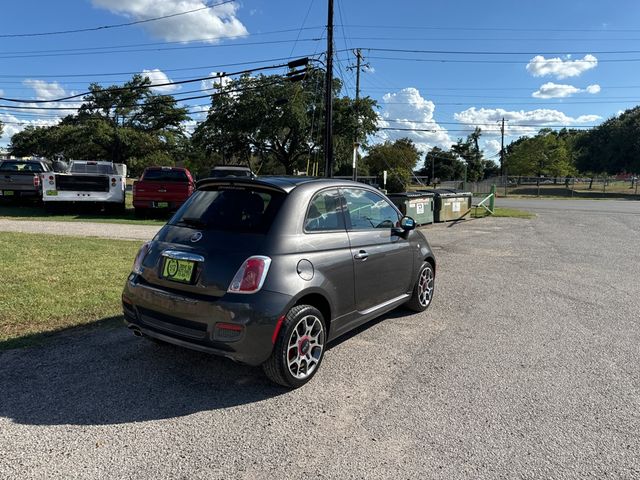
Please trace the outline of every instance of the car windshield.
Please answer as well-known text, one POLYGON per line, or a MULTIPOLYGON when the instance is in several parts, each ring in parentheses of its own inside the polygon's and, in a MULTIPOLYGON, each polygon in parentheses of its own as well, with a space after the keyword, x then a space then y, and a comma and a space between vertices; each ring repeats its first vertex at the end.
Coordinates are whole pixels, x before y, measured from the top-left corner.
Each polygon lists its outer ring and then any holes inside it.
POLYGON ((191 227, 201 229, 247 232, 264 234, 268 231, 285 198, 285 194, 263 189, 235 187, 219 187, 215 190, 197 191, 168 223, 172 225, 191 227))
POLYGON ((142 180, 147 181, 153 181, 176 182, 188 182, 188 178, 185 171, 181 170, 163 169, 151 169, 153 170, 148 170, 143 174, 142 180))
POLYGON ((116 174, 114 170, 113 164, 82 163, 73 163, 70 170, 71 173, 80 173, 101 174, 105 174, 109 175, 116 174))

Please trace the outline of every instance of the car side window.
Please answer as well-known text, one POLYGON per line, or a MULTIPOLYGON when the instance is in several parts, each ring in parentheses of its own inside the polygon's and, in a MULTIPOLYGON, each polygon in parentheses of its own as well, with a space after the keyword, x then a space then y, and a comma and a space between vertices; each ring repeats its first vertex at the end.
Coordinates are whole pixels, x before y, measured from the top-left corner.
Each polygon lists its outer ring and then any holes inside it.
POLYGON ((338 189, 331 189, 319 192, 311 199, 304 224, 304 229, 309 232, 322 231, 345 230, 344 219, 341 207, 341 201, 338 189))
POLYGON ((379 195, 368 190, 355 188, 346 188, 342 190, 346 203, 346 208, 349 215, 352 230, 387 229, 393 228, 398 224, 400 217, 397 211, 389 202, 379 195))

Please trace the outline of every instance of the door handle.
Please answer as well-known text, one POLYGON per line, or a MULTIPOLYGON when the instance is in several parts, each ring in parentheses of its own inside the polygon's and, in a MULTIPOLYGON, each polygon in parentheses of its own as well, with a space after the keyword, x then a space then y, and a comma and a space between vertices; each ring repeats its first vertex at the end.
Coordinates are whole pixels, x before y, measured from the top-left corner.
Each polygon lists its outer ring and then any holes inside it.
POLYGON ((354 259, 365 260, 368 258, 369 254, 364 250, 360 250, 357 254, 354 255, 354 259))

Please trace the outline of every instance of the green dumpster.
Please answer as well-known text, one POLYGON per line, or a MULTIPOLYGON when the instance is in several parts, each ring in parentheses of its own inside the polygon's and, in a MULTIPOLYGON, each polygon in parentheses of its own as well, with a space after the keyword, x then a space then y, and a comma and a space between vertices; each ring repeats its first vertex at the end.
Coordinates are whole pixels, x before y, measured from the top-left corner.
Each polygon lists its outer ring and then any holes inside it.
POLYGON ((434 193, 434 218, 435 222, 444 222, 458 220, 465 218, 470 214, 472 202, 472 193, 454 189, 427 189, 418 191, 421 193, 434 193))
POLYGON ((427 192, 405 192, 403 193, 389 194, 388 197, 398 208, 404 215, 412 217, 418 225, 424 225, 433 223, 434 219, 434 194, 427 192))

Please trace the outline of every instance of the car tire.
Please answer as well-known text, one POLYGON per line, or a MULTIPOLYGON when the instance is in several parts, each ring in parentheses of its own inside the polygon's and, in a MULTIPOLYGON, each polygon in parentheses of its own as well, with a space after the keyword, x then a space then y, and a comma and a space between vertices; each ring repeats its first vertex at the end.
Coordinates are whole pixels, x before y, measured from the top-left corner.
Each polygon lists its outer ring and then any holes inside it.
POLYGON ((432 302, 435 284, 435 275, 433 267, 429 262, 424 262, 419 271, 410 300, 406 303, 406 307, 416 312, 421 312, 426 310, 430 306, 432 302))
POLYGON ((313 306, 307 305, 296 305, 286 315, 283 321, 270 358, 263 365, 263 369, 266 375, 271 381, 288 388, 299 388, 311 380, 319 368, 326 348, 327 333, 325 321, 321 312, 313 306))

